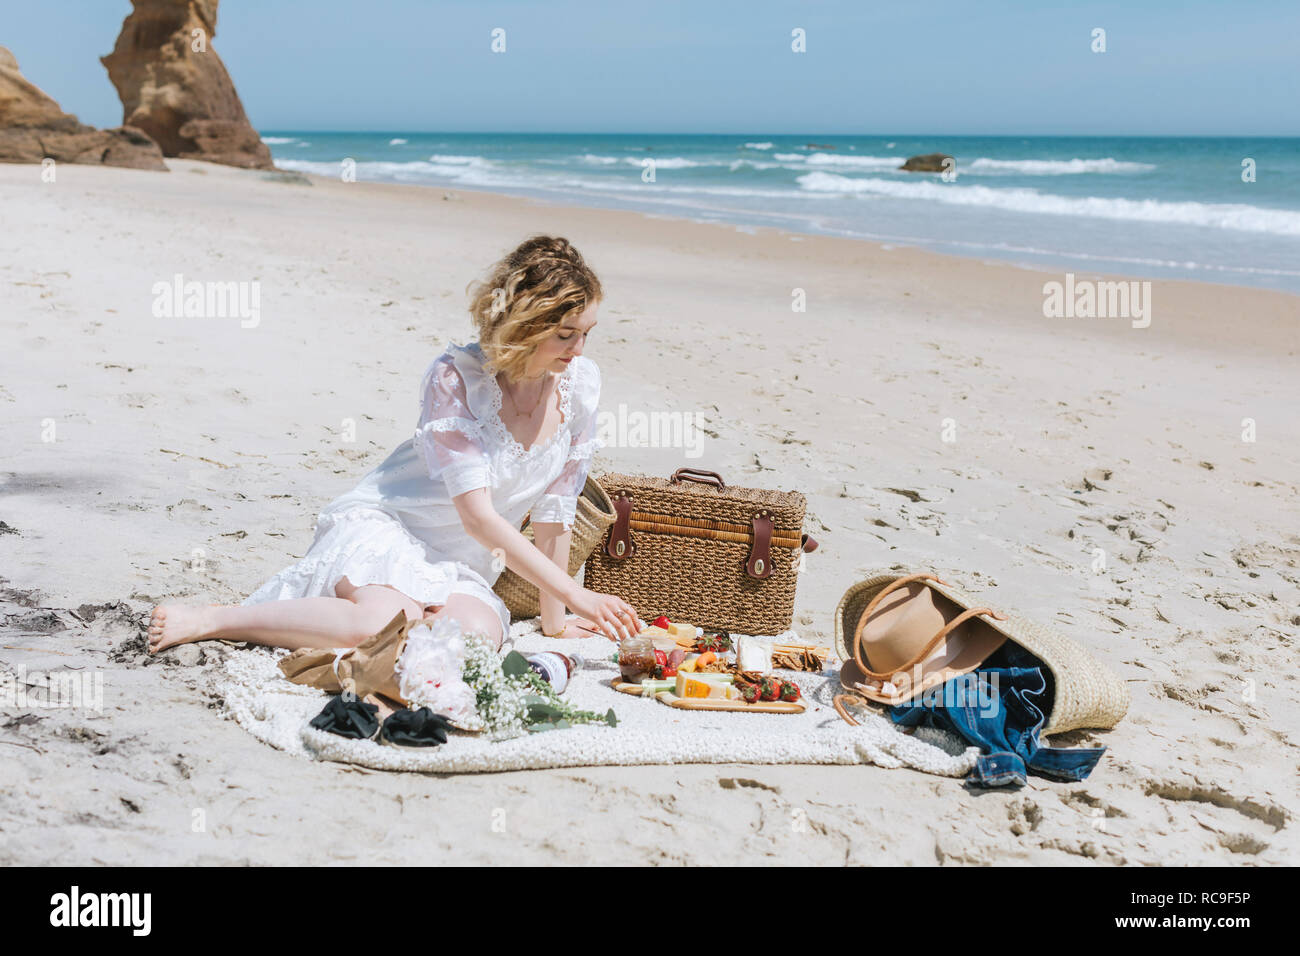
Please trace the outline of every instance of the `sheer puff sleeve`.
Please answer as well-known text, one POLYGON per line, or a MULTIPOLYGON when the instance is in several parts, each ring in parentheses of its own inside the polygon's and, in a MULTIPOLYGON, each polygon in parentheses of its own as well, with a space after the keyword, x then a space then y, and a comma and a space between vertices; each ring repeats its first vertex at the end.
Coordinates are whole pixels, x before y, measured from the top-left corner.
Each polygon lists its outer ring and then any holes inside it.
POLYGON ((562 524, 567 531, 572 529, 576 512, 577 500, 586 482, 593 454, 603 444, 597 436, 597 411, 601 382, 598 366, 584 357, 575 358, 573 393, 571 405, 573 419, 570 429, 571 437, 568 456, 561 471, 548 487, 531 511, 532 521, 537 522, 562 524))
POLYGON ((422 386, 421 413, 413 441, 431 477, 444 480, 451 498, 478 488, 490 488, 489 458, 486 452, 487 442, 481 424, 470 410, 464 379, 450 356, 444 355, 433 362, 425 374, 422 386))

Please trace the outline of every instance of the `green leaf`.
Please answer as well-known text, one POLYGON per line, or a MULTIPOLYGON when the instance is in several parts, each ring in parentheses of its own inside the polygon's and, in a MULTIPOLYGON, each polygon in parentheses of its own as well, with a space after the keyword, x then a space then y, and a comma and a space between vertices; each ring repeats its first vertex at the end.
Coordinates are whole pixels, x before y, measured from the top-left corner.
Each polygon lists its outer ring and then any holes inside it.
POLYGON ((516 677, 520 677, 530 671, 527 659, 517 651, 512 650, 504 658, 502 664, 502 670, 506 677, 512 678, 516 677))
POLYGON ((565 716, 566 712, 564 709, 548 703, 529 704, 528 714, 530 719, 547 719, 565 716))
POLYGON ((610 708, 607 712, 604 717, 605 722, 611 727, 617 727, 618 723, 618 720, 612 708, 610 708))

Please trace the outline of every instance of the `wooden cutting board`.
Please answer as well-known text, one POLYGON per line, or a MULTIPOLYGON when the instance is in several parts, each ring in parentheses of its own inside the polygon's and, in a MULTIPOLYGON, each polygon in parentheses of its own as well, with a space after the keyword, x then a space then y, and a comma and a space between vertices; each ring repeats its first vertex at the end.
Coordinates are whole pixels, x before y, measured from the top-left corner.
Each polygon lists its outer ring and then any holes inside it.
POLYGON ((637 696, 643 696, 643 691, 640 683, 631 683, 623 681, 619 678, 614 678, 611 682, 611 686, 617 691, 621 693, 637 696))
MULTIPOLYGON (((663 691, 654 696, 661 702, 679 709, 790 714, 803 713, 806 709, 802 701, 789 702, 781 701, 761 701, 750 704, 740 700, 708 699, 688 699, 680 698, 670 691, 663 691)), ((611 681, 611 685, 617 692, 643 697, 641 685, 626 682, 616 678, 611 681)))
POLYGON ((796 714, 805 712, 805 707, 802 701, 787 702, 783 701, 758 701, 754 703, 747 703, 742 700, 729 700, 714 698, 681 698, 671 691, 664 691, 655 695, 659 701, 677 709, 788 714, 796 714))

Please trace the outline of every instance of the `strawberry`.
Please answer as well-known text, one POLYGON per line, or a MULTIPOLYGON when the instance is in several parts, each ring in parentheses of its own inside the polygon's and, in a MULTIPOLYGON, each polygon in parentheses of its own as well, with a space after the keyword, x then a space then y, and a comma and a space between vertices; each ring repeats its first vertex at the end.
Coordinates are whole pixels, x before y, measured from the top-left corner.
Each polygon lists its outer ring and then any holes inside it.
POLYGON ((652 626, 657 626, 667 630, 671 622, 669 620, 665 615, 661 615, 652 622, 652 626))
POLYGON ((661 666, 666 666, 668 662, 667 654, 663 651, 658 649, 654 649, 653 653, 657 665, 661 666))
POLYGON ((732 645, 729 635, 723 634, 718 634, 716 635, 708 635, 698 638, 695 645, 695 650, 702 653, 711 651, 716 653, 720 653, 731 649, 732 645))
POLYGON ((742 695, 743 700, 747 703, 751 704, 757 702, 760 697, 760 692, 758 686, 752 683, 738 681, 736 685, 742 695))
POLYGON ((780 682, 764 676, 759 683, 760 697, 763 701, 776 701, 780 695, 780 682))
POLYGON ((781 681, 779 696, 781 701, 792 702, 797 701, 801 695, 798 686, 791 682, 787 681, 781 681))
POLYGON ((660 670, 662 670, 661 677, 665 679, 668 678, 675 678, 677 675, 677 669, 674 667, 665 667, 660 670))

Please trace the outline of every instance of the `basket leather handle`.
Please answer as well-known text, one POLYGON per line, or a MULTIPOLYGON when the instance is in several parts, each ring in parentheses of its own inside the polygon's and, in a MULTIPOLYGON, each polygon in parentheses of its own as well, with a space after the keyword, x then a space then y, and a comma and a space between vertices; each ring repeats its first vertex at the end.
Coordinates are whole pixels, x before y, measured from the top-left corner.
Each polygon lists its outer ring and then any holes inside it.
POLYGON ((669 479, 671 483, 677 483, 686 480, 713 485, 721 490, 727 486, 719 473, 700 469, 686 468, 678 468, 669 479))

